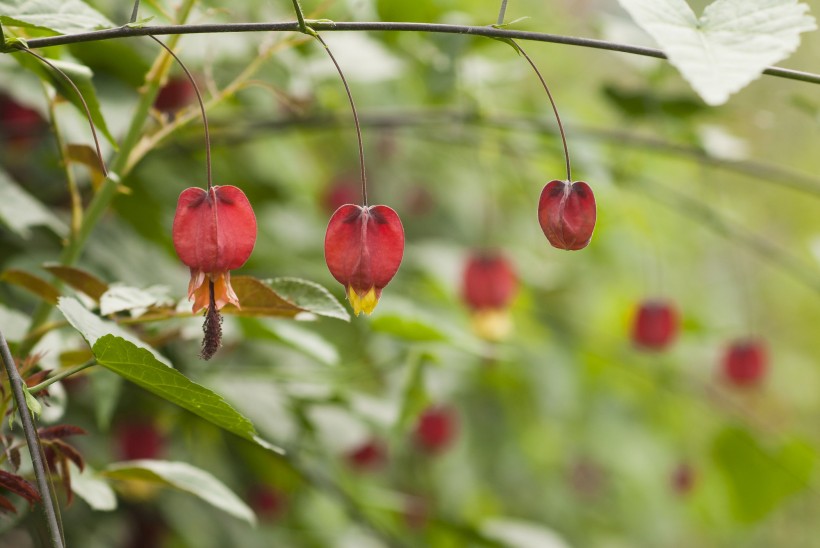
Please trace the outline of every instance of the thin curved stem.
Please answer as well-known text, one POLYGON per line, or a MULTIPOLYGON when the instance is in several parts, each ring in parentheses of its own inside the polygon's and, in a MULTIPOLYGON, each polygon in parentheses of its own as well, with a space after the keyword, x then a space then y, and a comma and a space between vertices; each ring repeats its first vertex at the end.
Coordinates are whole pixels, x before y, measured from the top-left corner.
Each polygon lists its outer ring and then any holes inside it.
POLYGON ((161 46, 179 63, 189 80, 195 92, 200 109, 204 125, 206 152, 206 171, 207 189, 210 190, 213 186, 212 171, 211 145, 208 121, 204 104, 200 91, 192 74, 178 56, 165 44, 153 35, 148 36, 161 46))
POLYGON ((98 363, 94 358, 82 364, 65 370, 64 370, 36 385, 29 388, 30 394, 35 394, 47 388, 51 385, 63 379, 73 375, 98 363))
POLYGON ((563 125, 556 104, 548 86, 539 70, 532 60, 518 43, 511 39, 509 41, 526 59, 537 75, 549 99, 556 118, 563 146, 566 165, 567 177, 567 182, 572 184, 570 156, 568 150, 567 142, 563 125))
POLYGON ((333 62, 342 81, 351 107, 358 141, 361 182, 363 206, 368 207, 368 201, 365 164, 362 135, 360 124, 354 101, 347 81, 337 61, 325 41, 317 34, 312 35, 322 44, 333 62))
POLYGON ((75 92, 79 98, 83 106, 92 134, 101 170, 105 177, 108 177, 108 171, 103 159, 99 141, 89 108, 84 97, 76 85, 67 74, 44 57, 28 49, 17 50, 22 51, 35 57, 59 74, 70 86, 75 92))
MULTIPOLYGON (((433 33, 458 34, 545 42, 613 51, 667 60, 666 56, 660 49, 637 46, 602 40, 535 32, 496 28, 492 26, 474 26, 431 23, 393 22, 339 22, 310 20, 310 27, 315 31, 427 32, 433 33)), ((151 26, 140 28, 122 27, 76 34, 32 39, 26 42, 29 48, 36 48, 136 36, 223 33, 236 32, 288 32, 301 31, 297 21, 276 23, 249 23, 151 26)), ((772 66, 765 69, 762 74, 820 85, 820 74, 806 72, 772 66)))
POLYGON ((64 547, 62 535, 58 520, 53 497, 48 481, 48 476, 42 456, 39 437, 26 401, 24 383, 16 366, 7 342, 0 331, 0 355, 4 364, 23 428, 45 514, 52 545, 58 548, 64 547))

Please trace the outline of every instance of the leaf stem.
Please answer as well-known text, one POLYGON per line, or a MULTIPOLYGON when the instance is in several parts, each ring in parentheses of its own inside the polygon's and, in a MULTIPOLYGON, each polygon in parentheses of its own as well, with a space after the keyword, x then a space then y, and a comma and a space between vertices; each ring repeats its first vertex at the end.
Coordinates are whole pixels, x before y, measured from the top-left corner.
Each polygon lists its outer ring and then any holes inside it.
POLYGON ((152 35, 148 36, 161 46, 174 58, 184 71, 190 82, 195 92, 200 109, 204 127, 206 152, 206 172, 207 188, 209 191, 213 187, 212 174, 212 168, 211 145, 208 121, 203 99, 198 86, 193 76, 187 67, 173 51, 161 41, 152 35))
POLYGON ((334 64, 343 84, 352 110, 358 143, 363 206, 368 207, 368 201, 366 175, 362 134, 358 116, 354 101, 347 81, 335 57, 326 43, 317 32, 313 35, 323 46, 334 64))
POLYGON ((35 394, 47 388, 51 385, 65 378, 73 375, 81 371, 97 364, 96 359, 92 359, 82 364, 71 368, 69 368, 64 370, 36 385, 27 389, 31 394, 35 394))
POLYGON ((35 427, 33 418, 27 405, 24 384, 12 356, 7 341, 0 331, 0 355, 4 364, 23 428, 44 510, 52 546, 58 548, 64 548, 64 543, 55 508, 54 500, 48 482, 48 475, 41 454, 40 440, 35 427))
POLYGON ((568 150, 567 142, 563 125, 556 104, 548 86, 545 81, 541 73, 535 64, 519 44, 510 38, 509 43, 513 45, 525 58, 537 75, 550 101, 558 126, 563 146, 567 175, 567 182, 572 184, 570 156, 568 150))
POLYGON ((137 19, 139 11, 140 4, 140 0, 135 0, 135 1, 129 23, 135 23, 137 19))

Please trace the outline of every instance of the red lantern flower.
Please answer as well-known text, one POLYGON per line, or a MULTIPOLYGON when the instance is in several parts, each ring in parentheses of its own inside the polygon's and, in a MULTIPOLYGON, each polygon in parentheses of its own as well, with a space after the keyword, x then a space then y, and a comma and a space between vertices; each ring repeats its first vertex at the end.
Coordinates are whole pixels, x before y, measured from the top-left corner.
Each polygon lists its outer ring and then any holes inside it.
POLYGON ((517 277, 511 264, 500 253, 493 251, 476 253, 469 257, 463 275, 463 298, 468 307, 475 311, 507 309, 517 292, 518 284, 517 277))
POLYGON ((346 288, 347 296, 357 316, 362 312, 370 315, 377 304, 383 289, 395 275, 401 263, 404 247, 404 232, 400 219, 394 210, 383 205, 361 207, 350 203, 341 207, 332 215, 327 228, 324 247, 326 263, 333 277, 346 288))
POLYGON ((587 183, 579 181, 571 184, 567 181, 553 180, 544 187, 539 200, 538 215, 540 225, 550 244, 554 247, 567 250, 579 250, 587 246, 591 239, 596 220, 596 206, 593 192, 587 183))
POLYGON ((678 315, 673 304, 667 301, 655 300, 648 300, 640 304, 635 315, 632 331, 632 341, 638 347, 643 349, 660 351, 668 347, 676 338, 679 327, 678 315))
POLYGON ((429 453, 437 453, 441 451, 451 444, 455 437, 457 432, 457 422, 455 414, 450 408, 444 407, 430 407, 421 414, 416 425, 414 435, 416 443, 420 448, 429 453))
POLYGON ((125 460, 156 459, 161 457, 165 449, 166 441, 163 435, 155 424, 151 422, 127 422, 117 428, 116 436, 119 456, 125 460))
POLYGON ((765 343, 758 339, 735 340, 727 349, 723 358, 723 373, 727 380, 734 385, 743 387, 755 385, 762 379, 766 372, 768 365, 768 358, 765 343))
POLYGON ((255 215, 245 194, 236 186, 214 186, 209 190, 194 187, 184 190, 180 195, 173 224, 173 240, 176 251, 182 262, 190 268, 191 276, 188 292, 189 300, 194 300, 193 311, 195 313, 209 306, 210 290, 205 278, 214 283, 214 300, 217 311, 229 302, 239 308, 239 301, 230 284, 230 270, 239 268, 247 261, 254 247, 257 231, 255 215))
POLYGON ((155 109, 164 114, 168 115, 172 115, 186 107, 196 100, 196 92, 190 80, 186 77, 177 77, 169 79, 167 83, 160 89, 153 105, 155 109))
POLYGON ((350 451, 345 457, 351 467, 359 471, 374 471, 383 467, 387 461, 387 449, 378 439, 371 439, 350 451))

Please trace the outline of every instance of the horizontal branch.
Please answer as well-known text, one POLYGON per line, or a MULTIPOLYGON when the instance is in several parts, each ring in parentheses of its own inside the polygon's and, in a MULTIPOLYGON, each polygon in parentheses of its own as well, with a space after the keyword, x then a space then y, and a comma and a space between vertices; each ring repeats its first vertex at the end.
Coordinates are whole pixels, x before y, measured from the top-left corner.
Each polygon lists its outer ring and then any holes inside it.
MULTIPOLYGON (((335 22, 323 21, 308 21, 309 26, 318 31, 400 31, 457 34, 545 42, 613 51, 661 59, 668 59, 661 50, 594 39, 497 28, 490 26, 477 26, 400 22, 335 22)), ((293 22, 147 26, 140 28, 122 27, 76 34, 32 39, 27 42, 30 48, 36 48, 137 36, 155 35, 200 34, 249 32, 299 32, 298 22, 293 22)), ((811 73, 777 67, 770 67, 764 70, 764 74, 782 78, 820 84, 820 74, 811 73)))

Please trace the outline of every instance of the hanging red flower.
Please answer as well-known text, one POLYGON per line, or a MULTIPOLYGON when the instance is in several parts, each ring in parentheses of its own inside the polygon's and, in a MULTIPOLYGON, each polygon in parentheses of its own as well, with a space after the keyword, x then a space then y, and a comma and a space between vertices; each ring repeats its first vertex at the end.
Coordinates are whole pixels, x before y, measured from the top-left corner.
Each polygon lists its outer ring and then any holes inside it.
POLYGON ((567 181, 553 180, 544 187, 539 200, 538 215, 540 225, 545 235, 552 246, 563 250, 580 250, 587 246, 591 239, 596 220, 596 202, 592 191, 587 183, 580 181, 571 183, 567 181))
POLYGON ((333 277, 345 287, 348 299, 357 317, 362 312, 370 315, 378 303, 382 290, 396 274, 402 260, 404 247, 404 230, 397 213, 387 205, 361 206, 346 204, 337 209, 330 219, 326 232, 324 249, 327 266, 333 277))

